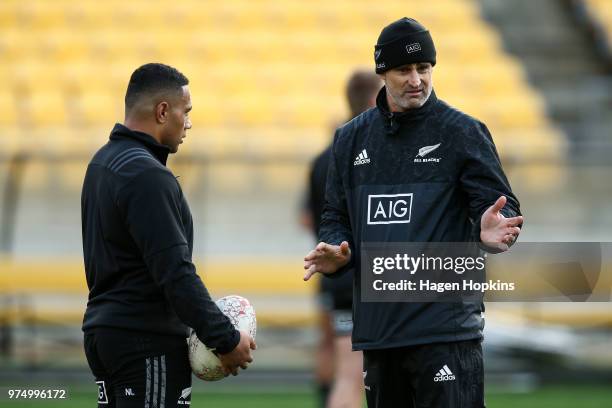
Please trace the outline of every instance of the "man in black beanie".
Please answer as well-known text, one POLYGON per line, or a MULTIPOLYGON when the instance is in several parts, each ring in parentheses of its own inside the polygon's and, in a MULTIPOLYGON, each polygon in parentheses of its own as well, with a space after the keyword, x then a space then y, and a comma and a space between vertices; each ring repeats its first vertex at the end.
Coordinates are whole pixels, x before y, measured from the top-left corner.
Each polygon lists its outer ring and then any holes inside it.
POLYGON ((414 19, 403 18, 386 27, 382 30, 375 48, 376 73, 380 75, 385 80, 390 107, 392 112, 400 112, 410 109, 422 107, 428 99, 432 91, 431 71, 436 62, 436 51, 430 32, 414 19), (416 65, 420 84, 416 85, 416 76, 411 78, 413 82, 409 82, 407 76, 412 65, 416 65))
POLYGON ((414 19, 403 18, 382 29, 374 52, 376 71, 386 83, 377 96, 377 107, 362 114, 337 130, 334 138, 327 181, 326 202, 319 233, 320 243, 304 259, 305 281, 317 272, 336 277, 352 267, 354 273, 353 348, 364 352, 364 380, 368 407, 463 407, 467 408, 484 407, 484 380, 481 344, 484 326, 482 302, 433 302, 395 301, 396 293, 382 292, 380 301, 363 301, 362 287, 371 277, 372 270, 362 267, 364 246, 394 243, 473 243, 490 252, 506 252, 520 234, 523 220, 518 202, 503 171, 492 137, 484 124, 439 100, 433 90, 432 73, 436 60, 435 46, 428 30, 414 19))

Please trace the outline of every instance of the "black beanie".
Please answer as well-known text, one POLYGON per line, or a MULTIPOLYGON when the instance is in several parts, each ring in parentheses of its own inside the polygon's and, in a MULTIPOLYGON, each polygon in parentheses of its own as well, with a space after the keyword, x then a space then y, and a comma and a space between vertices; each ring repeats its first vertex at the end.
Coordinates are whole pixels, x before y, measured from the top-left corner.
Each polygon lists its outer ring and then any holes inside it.
POLYGON ((427 29, 414 19, 404 17, 394 22, 387 26, 381 31, 376 45, 374 54, 376 67, 376 73, 382 73, 396 67, 412 63, 429 62, 434 66, 436 63, 436 50, 431 35, 427 29))

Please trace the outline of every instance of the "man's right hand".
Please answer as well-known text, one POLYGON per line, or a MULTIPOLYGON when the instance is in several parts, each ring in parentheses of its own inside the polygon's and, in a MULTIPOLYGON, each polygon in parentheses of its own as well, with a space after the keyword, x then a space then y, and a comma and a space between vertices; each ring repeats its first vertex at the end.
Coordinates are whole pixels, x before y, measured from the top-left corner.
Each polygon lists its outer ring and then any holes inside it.
POLYGON ((236 347, 230 352, 226 354, 219 354, 218 356, 226 376, 230 374, 234 375, 238 375, 238 368, 246 369, 253 360, 251 354, 251 350, 256 350, 256 344, 253 338, 245 331, 239 331, 240 335, 240 340, 236 347))
POLYGON ((351 258, 351 251, 347 241, 343 241, 340 245, 332 245, 322 242, 317 245, 314 250, 308 253, 304 260, 304 267, 307 271, 304 277, 305 281, 309 280, 311 276, 318 272, 326 274, 330 274, 335 272, 349 262, 351 258))

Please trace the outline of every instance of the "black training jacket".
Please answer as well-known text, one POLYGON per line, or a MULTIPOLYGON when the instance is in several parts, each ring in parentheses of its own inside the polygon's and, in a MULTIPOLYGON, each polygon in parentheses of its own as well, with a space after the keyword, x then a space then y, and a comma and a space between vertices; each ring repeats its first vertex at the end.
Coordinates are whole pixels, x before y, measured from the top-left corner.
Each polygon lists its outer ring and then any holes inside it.
POLYGON ((117 124, 112 131, 109 142, 96 153, 89 164, 84 181, 81 200, 84 261, 89 294, 83 325, 83 331, 104 327, 186 336, 188 326, 193 328, 204 343, 222 353, 230 352, 239 342, 239 334, 214 303, 192 264, 193 230, 191 213, 178 182, 166 165, 169 149, 155 141, 151 136, 117 124))
POLYGON ((439 342, 458 341, 482 337, 484 305, 476 303, 406 303, 361 302, 360 245, 366 242, 471 242, 479 240, 480 215, 503 194, 509 199, 502 212, 507 218, 520 214, 519 204, 505 176, 490 133, 484 124, 438 100, 434 91, 423 107, 402 113, 389 113, 386 97, 386 89, 382 88, 377 98, 377 107, 370 109, 337 130, 334 140, 326 191, 326 204, 320 229, 320 240, 332 244, 348 241, 352 251, 351 263, 342 269, 355 267, 353 348, 358 349, 381 349, 439 342), (368 211, 368 201, 380 199, 369 196, 411 194, 411 207, 406 219, 394 220, 382 212, 368 211))

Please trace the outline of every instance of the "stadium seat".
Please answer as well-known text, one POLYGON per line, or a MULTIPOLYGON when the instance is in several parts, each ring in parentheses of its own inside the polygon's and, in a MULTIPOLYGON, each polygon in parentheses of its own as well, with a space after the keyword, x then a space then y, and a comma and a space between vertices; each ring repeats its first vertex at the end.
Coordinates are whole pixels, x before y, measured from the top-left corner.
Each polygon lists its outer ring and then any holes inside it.
MULTIPOLYGON (((439 53, 434 81, 440 97, 486 122, 496 134, 505 135, 517 129, 562 139, 559 133, 546 131, 551 127, 540 99, 530 86, 519 63, 504 52, 499 36, 481 16, 477 2, 464 0, 442 0, 420 4, 418 9, 407 11, 405 1, 389 1, 383 6, 364 0, 289 2, 282 5, 273 0, 218 2, 183 1, 164 11, 159 0, 57 1, 34 0, 28 1, 6 0, 0 3, 0 74, 11 76, 10 88, 0 92, 0 104, 7 106, 10 94, 24 100, 0 113, 0 126, 20 128, 25 122, 37 127, 64 127, 65 133, 87 127, 106 129, 122 117, 122 103, 128 79, 135 68, 146 62, 159 61, 176 66, 189 76, 194 107, 192 135, 201 134, 207 142, 194 144, 193 149, 209 149, 204 153, 229 151, 240 147, 232 137, 205 137, 210 129, 226 128, 223 134, 240 135, 247 129, 271 129, 286 136, 278 141, 262 143, 255 149, 269 155, 292 155, 299 141, 289 141, 301 130, 309 131, 317 141, 329 138, 328 124, 345 119, 344 84, 351 70, 357 67, 372 67, 372 50, 381 27, 399 16, 410 14, 431 28, 439 53)), ((609 15, 607 1, 589 0, 602 16, 609 15)), ((305 150, 314 152, 315 148, 307 146, 305 150)))
MULTIPOLYGON (((85 172, 87 168, 86 163, 82 161, 72 161, 64 163, 60 163, 54 166, 53 170, 54 170, 53 174, 55 177, 56 182, 61 191, 78 193, 82 187, 85 176, 85 172)), ((90 135, 82 135, 84 139, 90 135)), ((74 137, 72 141, 74 144, 74 137)))
POLYGON ((37 29, 46 29, 50 28, 61 27, 65 24, 64 13, 63 9, 52 2, 42 1, 39 0, 35 1, 31 1, 15 3, 15 11, 21 27, 28 29, 34 28, 37 29))
POLYGON ((4 1, 0 3, 0 27, 5 28, 3 29, 11 28, 15 27, 18 23, 18 19, 16 15, 16 8, 12 1, 4 1))
POLYGON ((36 40, 33 35, 29 35, 18 28, 0 25, 0 57, 3 62, 3 68, 12 67, 21 58, 25 58, 35 56, 37 55, 37 49, 36 40))
MULTIPOLYGON (((12 157, 13 155, 22 151, 22 137, 18 129, 14 127, 7 127, 0 124, 0 151, 7 161, 1 161, 0 168, 0 174, 7 174, 5 169, 8 162, 8 158, 12 157)), ((0 96, 1 99, 1 93, 0 96)))
POLYGON ((17 115, 17 99, 12 91, 3 87, 0 90, 0 127, 5 126, 7 127, 14 124, 19 122, 19 119, 17 115))
POLYGON ((66 102, 64 95, 59 89, 45 91, 33 92, 28 99, 25 122, 37 127, 52 126, 64 126, 68 125, 68 116, 66 110, 66 102))
MULTIPOLYGON (((20 187, 25 194, 27 194, 31 191, 44 191, 51 182, 51 175, 48 164, 40 161, 41 160, 29 160, 26 166, 23 179, 20 187)), ((25 146, 32 144, 36 141, 42 141, 38 138, 32 138, 31 140, 24 141, 25 146)), ((43 148, 38 151, 44 151, 44 148, 43 148)))
POLYGON ((200 132, 207 137, 206 128, 221 126, 225 124, 225 115, 230 114, 225 107, 221 104, 216 96, 217 94, 211 92, 210 88, 208 89, 204 88, 204 92, 196 93, 192 90, 192 99, 193 109, 189 115, 191 119, 193 128, 193 132, 200 132))
POLYGON ((220 193, 236 193, 246 191, 253 186, 254 178, 257 176, 252 167, 247 164, 243 164, 234 162, 221 162, 207 168, 206 179, 209 184, 209 188, 220 193))
POLYGON ((39 40, 40 42, 40 55, 47 61, 54 61, 60 64, 64 64, 68 65, 75 61, 80 61, 88 57, 89 46, 85 38, 81 37, 76 37, 66 30, 55 30, 44 33, 39 40))
POLYGON ((60 66, 52 63, 48 63, 42 58, 39 59, 30 57, 29 59, 19 61, 19 63, 11 64, 11 70, 10 75, 12 80, 8 85, 18 92, 20 98, 28 98, 39 93, 52 92, 59 92, 62 86, 60 70, 60 66))
POLYGON ((111 26, 114 22, 114 18, 113 6, 112 2, 108 1, 102 2, 90 1, 66 2, 63 8, 66 21, 71 27, 75 27, 79 31, 85 33, 91 30, 97 30, 111 26))
POLYGON ((73 101, 76 106, 75 110, 77 113, 75 120, 86 126, 96 125, 97 126, 110 126, 111 123, 122 122, 123 118, 123 108, 121 99, 116 98, 116 95, 110 92, 99 91, 97 92, 87 92, 75 97, 73 101))

